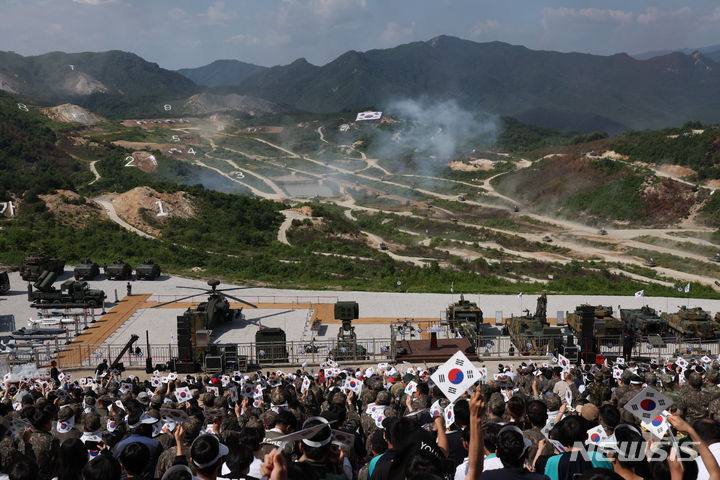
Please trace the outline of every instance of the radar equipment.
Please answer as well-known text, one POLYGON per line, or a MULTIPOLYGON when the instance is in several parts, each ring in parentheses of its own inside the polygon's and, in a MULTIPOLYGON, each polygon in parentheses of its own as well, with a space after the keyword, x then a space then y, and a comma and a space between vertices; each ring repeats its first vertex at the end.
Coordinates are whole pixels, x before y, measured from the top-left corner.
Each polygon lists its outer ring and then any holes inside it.
POLYGON ((521 355, 539 355, 544 354, 549 351, 555 351, 562 345, 562 327, 551 327, 548 322, 546 317, 547 305, 547 297, 545 293, 538 297, 535 314, 531 315, 528 309, 524 316, 512 316, 507 323, 507 331, 513 342, 521 355))

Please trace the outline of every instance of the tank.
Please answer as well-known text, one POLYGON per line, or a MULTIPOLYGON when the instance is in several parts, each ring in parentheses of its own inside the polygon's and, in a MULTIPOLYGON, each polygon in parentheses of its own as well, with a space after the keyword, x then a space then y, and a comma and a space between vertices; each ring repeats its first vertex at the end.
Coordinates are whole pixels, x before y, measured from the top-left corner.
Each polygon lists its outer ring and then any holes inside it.
POLYGON ((631 329, 636 335, 647 336, 657 335, 662 336, 667 333, 667 320, 657 315, 656 311, 648 306, 644 306, 639 309, 620 309, 620 315, 623 323, 631 329))
POLYGON ((7 293, 10 289, 10 285, 8 272, 6 271, 0 271, 0 294, 7 293))
POLYGON ((709 260, 716 262, 720 262, 720 252, 716 253, 713 256, 709 257, 709 260))
POLYGON ((653 268, 657 267, 657 263, 655 262, 653 258, 650 258, 642 264, 647 267, 653 268))
POLYGON ((520 355, 542 355, 556 350, 562 342, 562 327, 551 327, 546 319, 530 314, 527 309, 525 316, 513 316, 507 322, 506 328, 511 339, 520 355))
POLYGON ((673 332, 682 337, 691 338, 696 338, 704 340, 712 340, 720 338, 720 319, 718 315, 711 317, 710 313, 699 307, 689 308, 683 305, 676 313, 664 313, 660 316, 667 321, 668 329, 673 332))
POLYGON ((136 267, 135 272, 136 278, 139 280, 154 280, 161 275, 161 269, 159 265, 155 263, 149 258, 146 262, 136 267))
MULTIPOLYGON (((613 316, 613 307, 599 305, 595 307, 595 333, 599 336, 621 336, 624 329, 624 321, 613 316)), ((582 327, 582 307, 586 305, 579 305, 573 313, 566 313, 567 323, 571 330, 576 334, 580 334, 582 327)))
POLYGON ((481 325, 483 322, 483 313, 476 303, 465 299, 461 293, 459 301, 449 305, 446 310, 446 318, 451 332, 455 334, 468 338, 474 338, 481 329, 481 325))
POLYGON ((121 259, 118 259, 117 261, 109 265, 106 265, 104 268, 106 276, 109 280, 128 280, 132 278, 132 267, 121 259))
POLYGON ((79 264, 75 266, 74 271, 74 278, 77 280, 92 280, 100 274, 100 268, 98 264, 91 261, 88 257, 84 262, 79 264))
POLYGON ((64 271, 65 261, 56 258, 52 258, 48 255, 44 253, 35 253, 25 257, 19 270, 21 278, 25 281, 33 282, 37 280, 44 271, 50 271, 54 272, 58 275, 62 275, 64 271))

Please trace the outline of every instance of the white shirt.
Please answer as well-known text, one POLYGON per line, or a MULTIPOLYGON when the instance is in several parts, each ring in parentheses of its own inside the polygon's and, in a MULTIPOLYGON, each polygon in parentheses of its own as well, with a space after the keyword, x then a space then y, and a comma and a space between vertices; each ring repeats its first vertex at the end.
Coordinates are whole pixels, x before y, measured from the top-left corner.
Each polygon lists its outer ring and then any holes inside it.
MULTIPOLYGON (((503 465, 499 458, 494 454, 492 454, 485 457, 483 464, 483 471, 499 469, 503 468, 503 465)), ((456 467, 456 471, 454 476, 454 480, 464 480, 468 472, 469 468, 469 458, 465 457, 464 461, 456 467)))
MULTIPOLYGON (((697 480, 709 480, 709 474, 700 456, 696 457, 696 461, 698 468, 698 473, 697 480)), ((720 463, 720 442, 711 444, 708 448, 718 462, 720 463)))

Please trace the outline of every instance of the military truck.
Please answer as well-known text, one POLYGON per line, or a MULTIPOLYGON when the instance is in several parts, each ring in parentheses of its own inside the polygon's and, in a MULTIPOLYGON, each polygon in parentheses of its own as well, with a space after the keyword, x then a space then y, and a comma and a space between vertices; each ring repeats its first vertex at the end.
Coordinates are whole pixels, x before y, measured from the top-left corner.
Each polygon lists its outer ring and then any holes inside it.
POLYGON ((668 328, 668 324, 667 320, 658 315, 655 310, 646 305, 639 309, 620 309, 621 318, 625 326, 632 330, 636 335, 645 336, 661 336, 665 335, 668 328))
POLYGON ((145 263, 137 266, 135 270, 135 275, 138 280, 154 280, 161 275, 161 269, 159 265, 155 263, 149 258, 145 263))
POLYGON ((8 273, 7 271, 0 271, 0 294, 8 292, 10 289, 10 285, 8 273))
POLYGON ((703 340, 714 340, 720 338, 720 318, 716 315, 715 317, 711 317, 710 313, 699 307, 689 308, 685 306, 680 306, 680 309, 675 313, 664 313, 660 316, 667 321, 668 329, 673 332, 682 337, 689 338, 697 338, 703 340))
POLYGON ((45 271, 50 271, 55 272, 58 276, 63 274, 64 271, 65 261, 56 258, 52 258, 48 255, 44 253, 34 253, 25 257, 19 270, 21 278, 25 281, 32 282, 37 281, 41 274, 45 271))
POLYGON ((104 268, 107 279, 112 280, 130 280, 132 277, 132 267, 121 259, 118 259, 117 261, 109 265, 106 265, 104 268))
POLYGON ((257 364, 266 363, 288 363, 288 353, 286 347, 286 334, 281 328, 262 328, 257 331, 255 336, 257 359, 257 364))
POLYGON ((88 257, 84 262, 79 264, 75 266, 74 271, 74 278, 77 280, 92 280, 100 274, 100 268, 98 264, 91 261, 88 257))
POLYGON ((367 350, 363 346, 358 344, 356 335, 352 324, 352 320, 359 318, 359 306, 357 302, 351 301, 336 302, 334 309, 334 316, 336 320, 340 320, 342 324, 337 336, 337 344, 329 353, 330 357, 335 360, 363 360, 367 359, 367 350))
POLYGON ((57 279, 57 274, 54 272, 45 271, 35 283, 28 290, 28 299, 32 302, 38 304, 52 303, 59 304, 71 303, 74 304, 84 304, 90 307, 95 307, 102 306, 106 296, 104 291, 100 290, 90 289, 86 281, 67 280, 62 283, 59 290, 52 286, 53 282, 57 279), (37 290, 33 292, 33 287, 37 290))
MULTIPOLYGON (((595 307, 595 334, 598 336, 622 336, 624 328, 624 321, 613 316, 613 307, 599 305, 595 307)), ((580 334, 582 330, 582 307, 586 305, 579 305, 573 313, 567 312, 566 317, 569 328, 576 334, 580 334)))
POLYGON ((551 327, 546 318, 547 296, 544 294, 538 297, 535 314, 531 315, 529 310, 525 309, 525 315, 519 316, 513 316, 508 319, 505 329, 521 355, 543 355, 548 352, 554 352, 562 343, 562 327, 551 327))

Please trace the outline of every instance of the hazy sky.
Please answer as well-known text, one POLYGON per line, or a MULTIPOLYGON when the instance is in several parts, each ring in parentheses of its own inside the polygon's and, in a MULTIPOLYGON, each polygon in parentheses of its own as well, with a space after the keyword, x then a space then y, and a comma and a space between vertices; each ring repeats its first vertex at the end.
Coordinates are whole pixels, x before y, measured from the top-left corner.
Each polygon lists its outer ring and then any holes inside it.
POLYGON ((59 50, 70 52, 119 49, 133 52, 166 68, 196 67, 221 58, 232 58, 268 66, 287 63, 302 56, 315 65, 326 63, 345 51, 384 48, 446 34, 477 41, 499 40, 532 48, 605 54, 704 46, 720 43, 720 3, 716 0, 694 0, 688 3, 669 0, 565 0, 228 0, 220 1, 188 0, 0 0, 0 50, 12 50, 25 56, 59 50))

